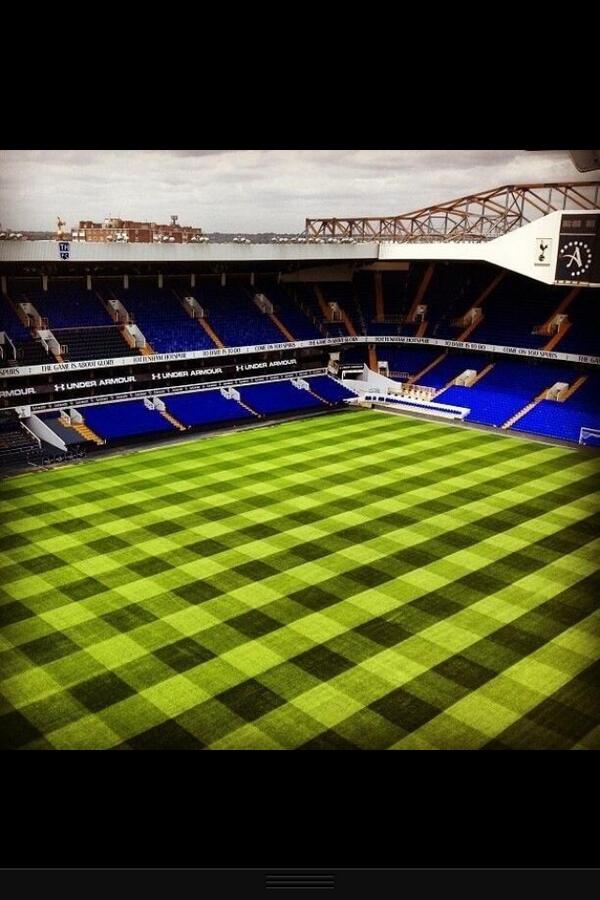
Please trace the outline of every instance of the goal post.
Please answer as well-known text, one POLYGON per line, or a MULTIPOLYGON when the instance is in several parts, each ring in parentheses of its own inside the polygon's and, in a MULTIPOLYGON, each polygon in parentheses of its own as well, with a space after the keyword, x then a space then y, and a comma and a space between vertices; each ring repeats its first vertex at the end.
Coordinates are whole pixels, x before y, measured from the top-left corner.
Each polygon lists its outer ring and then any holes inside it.
POLYGON ((600 446, 600 429, 585 427, 580 427, 579 444, 581 445, 600 446))

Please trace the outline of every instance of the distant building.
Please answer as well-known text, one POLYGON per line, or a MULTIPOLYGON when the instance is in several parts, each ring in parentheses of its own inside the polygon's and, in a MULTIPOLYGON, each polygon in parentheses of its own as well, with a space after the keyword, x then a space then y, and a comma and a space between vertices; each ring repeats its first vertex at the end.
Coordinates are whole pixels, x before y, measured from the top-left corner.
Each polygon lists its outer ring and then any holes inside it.
POLYGON ((171 224, 159 224, 148 222, 138 222, 116 218, 106 218, 103 223, 82 220, 77 227, 72 230, 70 238, 74 241, 101 242, 131 242, 154 243, 162 242, 179 243, 197 242, 202 240, 202 229, 189 226, 183 226, 177 223, 177 216, 171 216, 171 224))

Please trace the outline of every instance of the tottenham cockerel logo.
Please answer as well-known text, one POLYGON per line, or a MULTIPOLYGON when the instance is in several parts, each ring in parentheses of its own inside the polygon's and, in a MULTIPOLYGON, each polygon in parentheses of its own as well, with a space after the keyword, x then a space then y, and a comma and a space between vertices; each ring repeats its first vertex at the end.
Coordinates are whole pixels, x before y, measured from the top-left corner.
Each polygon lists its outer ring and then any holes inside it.
POLYGON ((571 240, 564 245, 560 251, 560 257, 565 269, 571 278, 582 276, 590 267, 592 262, 592 251, 589 245, 585 241, 579 240, 571 240))

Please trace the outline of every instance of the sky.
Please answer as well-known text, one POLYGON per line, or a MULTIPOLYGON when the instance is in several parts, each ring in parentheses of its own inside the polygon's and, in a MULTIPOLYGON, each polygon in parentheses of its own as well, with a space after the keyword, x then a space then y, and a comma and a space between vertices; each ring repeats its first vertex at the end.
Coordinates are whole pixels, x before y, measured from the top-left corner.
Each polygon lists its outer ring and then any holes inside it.
POLYGON ((306 217, 393 215, 508 183, 586 180, 586 175, 577 172, 566 150, 537 151, 511 150, 12 150, 0 151, 0 224, 14 230, 55 230, 57 215, 71 228, 83 218, 101 222, 107 215, 142 221, 168 222, 172 214, 178 214, 180 224, 199 226, 206 232, 302 232, 306 217))

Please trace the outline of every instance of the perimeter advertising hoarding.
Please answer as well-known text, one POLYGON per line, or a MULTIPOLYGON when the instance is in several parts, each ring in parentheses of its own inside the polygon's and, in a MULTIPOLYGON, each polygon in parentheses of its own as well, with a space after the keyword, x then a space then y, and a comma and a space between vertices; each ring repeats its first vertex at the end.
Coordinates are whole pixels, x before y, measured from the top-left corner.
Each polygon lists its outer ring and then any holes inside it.
POLYGON ((137 389, 169 387, 191 383, 198 384, 263 375, 293 373, 297 370, 322 365, 321 360, 303 360, 300 364, 295 356, 284 360, 230 362, 202 368, 192 365, 175 367, 165 366, 132 373, 128 371, 118 374, 110 374, 105 370, 57 375, 52 378, 26 379, 28 383, 16 385, 8 381, 0 382, 0 407, 12 407, 24 403, 43 402, 52 398, 57 401, 62 399, 131 392, 137 389))

